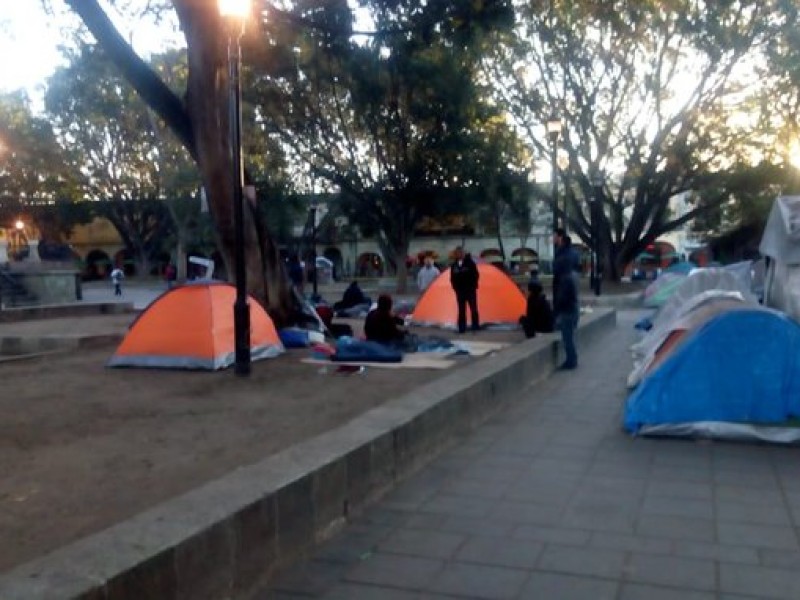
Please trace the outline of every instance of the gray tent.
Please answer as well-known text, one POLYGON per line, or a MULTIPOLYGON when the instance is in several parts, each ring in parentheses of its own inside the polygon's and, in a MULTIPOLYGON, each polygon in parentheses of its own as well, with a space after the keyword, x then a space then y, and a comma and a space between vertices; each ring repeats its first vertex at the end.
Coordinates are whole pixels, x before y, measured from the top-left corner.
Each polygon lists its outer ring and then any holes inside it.
POLYGON ((783 196, 777 198, 772 207, 759 248, 761 254, 770 258, 767 270, 764 287, 764 304, 782 311, 796 320, 800 320, 800 196, 783 196))

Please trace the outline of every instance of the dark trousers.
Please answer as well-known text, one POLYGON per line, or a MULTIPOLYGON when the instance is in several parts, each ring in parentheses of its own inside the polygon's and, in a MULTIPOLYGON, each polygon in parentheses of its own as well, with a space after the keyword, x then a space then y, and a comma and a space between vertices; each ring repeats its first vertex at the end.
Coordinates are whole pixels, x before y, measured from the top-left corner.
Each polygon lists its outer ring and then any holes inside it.
POLYGON ((117 296, 121 296, 122 294, 121 283, 116 283, 115 281, 114 286, 114 295, 117 296))
POLYGON ((466 306, 469 305, 470 311, 472 330, 479 330, 480 324, 477 303, 477 290, 456 292, 457 303, 458 307, 458 329, 462 334, 466 329, 466 306))
POLYGON ((579 321, 579 313, 575 312, 561 313, 555 319, 556 328, 560 331, 565 354, 566 355, 564 365, 569 368, 573 368, 577 366, 578 361, 574 338, 575 331, 579 321))

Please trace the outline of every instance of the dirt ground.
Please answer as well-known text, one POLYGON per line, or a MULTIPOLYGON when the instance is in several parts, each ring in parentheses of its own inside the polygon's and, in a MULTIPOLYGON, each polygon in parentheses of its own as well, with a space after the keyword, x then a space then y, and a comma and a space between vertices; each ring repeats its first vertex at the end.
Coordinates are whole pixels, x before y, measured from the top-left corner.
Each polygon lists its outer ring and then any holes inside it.
MULTIPOLYGON (((367 368, 363 374, 337 374, 334 368, 301 363, 306 350, 293 350, 278 358, 254 363, 250 378, 236 378, 230 370, 217 373, 104 368, 115 347, 111 346, 0 363, 0 572, 113 524, 241 466, 253 463, 283 448, 340 425, 372 407, 481 358, 459 357, 455 366, 447 370, 367 368)), ((123 331, 133 315, 58 319, 46 325, 51 331, 74 332, 123 331)), ((484 331, 463 336, 465 340, 522 342, 522 332, 484 331)), ((1 329, 9 335, 25 329, 26 324, 6 324, 1 329)), ((417 330, 422 334, 443 333, 430 330, 417 330)))

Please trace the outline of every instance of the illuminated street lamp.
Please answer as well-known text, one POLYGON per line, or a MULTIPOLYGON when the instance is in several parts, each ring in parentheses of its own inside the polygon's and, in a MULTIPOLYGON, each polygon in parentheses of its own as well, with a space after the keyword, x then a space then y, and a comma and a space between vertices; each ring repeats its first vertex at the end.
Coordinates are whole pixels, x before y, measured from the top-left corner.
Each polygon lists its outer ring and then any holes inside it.
POLYGON ((599 267, 600 253, 601 248, 599 236, 597 215, 599 210, 602 210, 602 205, 603 187, 605 179, 604 171, 598 170, 593 173, 591 180, 593 189, 593 193, 590 197, 590 223, 591 233, 590 238, 592 243, 591 252, 591 276, 590 280, 592 289, 595 295, 599 296, 601 292, 601 276, 599 267))
MULTIPOLYGON (((558 194, 557 171, 557 146, 562 127, 560 119, 555 115, 548 120, 546 126, 546 130, 551 146, 551 180, 552 190, 551 194, 552 206, 552 225, 553 233, 558 227, 558 217, 557 212, 558 194)), ((553 250, 553 261, 555 258, 556 248, 554 243, 553 250)))
POLYGON ((243 376, 249 375, 251 368, 250 341, 250 317, 247 299, 244 237, 243 174, 240 133, 241 129, 241 91, 240 87, 241 39, 244 32, 246 19, 250 12, 250 0, 219 0, 220 14, 228 23, 229 117, 229 139, 233 171, 233 195, 235 250, 234 254, 235 270, 236 297, 234 305, 234 336, 235 356, 234 371, 236 375, 243 376))
POLYGON ((24 230, 25 226, 24 222, 20 219, 18 219, 15 223, 15 228, 20 232, 24 230))

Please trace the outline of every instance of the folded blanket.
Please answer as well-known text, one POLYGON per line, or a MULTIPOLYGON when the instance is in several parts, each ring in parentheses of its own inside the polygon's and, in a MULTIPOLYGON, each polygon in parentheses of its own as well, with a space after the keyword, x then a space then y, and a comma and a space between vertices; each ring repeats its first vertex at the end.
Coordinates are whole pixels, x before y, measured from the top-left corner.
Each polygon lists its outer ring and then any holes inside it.
POLYGON ((402 361, 403 355, 401 351, 397 350, 376 342, 366 341, 361 341, 349 339, 346 343, 337 343, 336 352, 329 358, 335 362, 381 362, 385 363, 398 362, 402 361))

